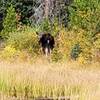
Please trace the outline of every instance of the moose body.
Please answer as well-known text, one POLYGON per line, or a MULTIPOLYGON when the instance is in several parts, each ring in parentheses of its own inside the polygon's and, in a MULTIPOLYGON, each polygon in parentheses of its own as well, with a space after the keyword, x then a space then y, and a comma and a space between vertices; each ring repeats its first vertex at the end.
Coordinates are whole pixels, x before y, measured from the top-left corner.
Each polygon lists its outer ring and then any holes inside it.
POLYGON ((41 38, 40 36, 39 44, 41 45, 43 53, 47 56, 50 54, 54 47, 55 42, 54 41, 54 37, 49 33, 44 33, 46 34, 42 34, 41 38))

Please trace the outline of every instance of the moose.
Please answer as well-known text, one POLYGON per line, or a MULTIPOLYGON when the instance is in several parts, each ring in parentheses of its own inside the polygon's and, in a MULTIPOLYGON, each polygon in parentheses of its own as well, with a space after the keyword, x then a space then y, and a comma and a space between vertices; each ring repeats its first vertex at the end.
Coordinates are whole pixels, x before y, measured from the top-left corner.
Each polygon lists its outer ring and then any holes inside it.
POLYGON ((53 51, 54 45, 55 44, 54 37, 49 33, 41 33, 39 39, 39 43, 42 48, 43 54, 47 55, 46 56, 46 57, 51 54, 52 49, 53 51))

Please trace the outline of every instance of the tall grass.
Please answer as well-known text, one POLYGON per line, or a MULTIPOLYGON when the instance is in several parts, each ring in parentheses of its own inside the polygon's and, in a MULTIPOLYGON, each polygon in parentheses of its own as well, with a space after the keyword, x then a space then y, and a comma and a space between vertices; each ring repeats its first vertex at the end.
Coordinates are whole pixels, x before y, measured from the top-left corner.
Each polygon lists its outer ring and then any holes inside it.
MULTIPOLYGON (((39 64, 38 62, 34 64, 25 64, 27 63, 21 64, 10 64, 1 62, 0 65, 0 90, 6 97, 11 96, 9 97, 21 98, 25 98, 23 99, 28 98, 28 100, 34 99, 42 97, 51 97, 55 99, 58 97, 63 97, 70 98, 70 100, 99 100, 100 96, 100 81, 99 74, 100 76, 100 71, 98 71, 78 69, 69 68, 69 65, 53 64, 39 64)), ((71 68, 71 65, 70 66, 71 68)))

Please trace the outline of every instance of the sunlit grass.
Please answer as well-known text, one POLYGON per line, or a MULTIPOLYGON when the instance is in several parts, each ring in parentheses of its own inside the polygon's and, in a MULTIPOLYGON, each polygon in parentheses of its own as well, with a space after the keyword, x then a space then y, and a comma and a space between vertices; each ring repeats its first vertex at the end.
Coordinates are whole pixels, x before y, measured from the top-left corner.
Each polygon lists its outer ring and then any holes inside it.
POLYGON ((96 70, 97 69, 93 70, 92 68, 89 70, 80 68, 79 70, 78 64, 69 64, 71 63, 63 64, 65 63, 59 64, 51 64, 46 62, 38 61, 33 64, 25 63, 12 63, 12 64, 5 62, 0 62, 0 91, 7 96, 15 97, 20 98, 29 98, 29 100, 33 98, 44 97, 52 97, 56 99, 58 97, 68 97, 72 100, 99 100, 100 96, 100 80, 99 75, 100 77, 100 71, 96 70))

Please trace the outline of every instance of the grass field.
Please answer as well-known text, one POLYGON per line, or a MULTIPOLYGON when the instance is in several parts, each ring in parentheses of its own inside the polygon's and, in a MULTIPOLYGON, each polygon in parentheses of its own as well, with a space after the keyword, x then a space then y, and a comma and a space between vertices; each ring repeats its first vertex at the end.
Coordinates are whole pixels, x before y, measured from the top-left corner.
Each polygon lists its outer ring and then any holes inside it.
POLYGON ((89 66, 81 66, 76 63, 63 63, 57 64, 53 63, 49 63, 45 61, 39 60, 36 61, 36 62, 29 64, 31 63, 17 63, 19 62, 14 63, 10 63, 1 61, 0 64, 0 100, 26 100, 25 97, 28 100, 35 100, 35 98, 40 97, 52 97, 54 98, 63 96, 65 97, 69 97, 70 99, 68 100, 100 100, 100 75, 99 64, 96 65, 96 64, 89 66))

